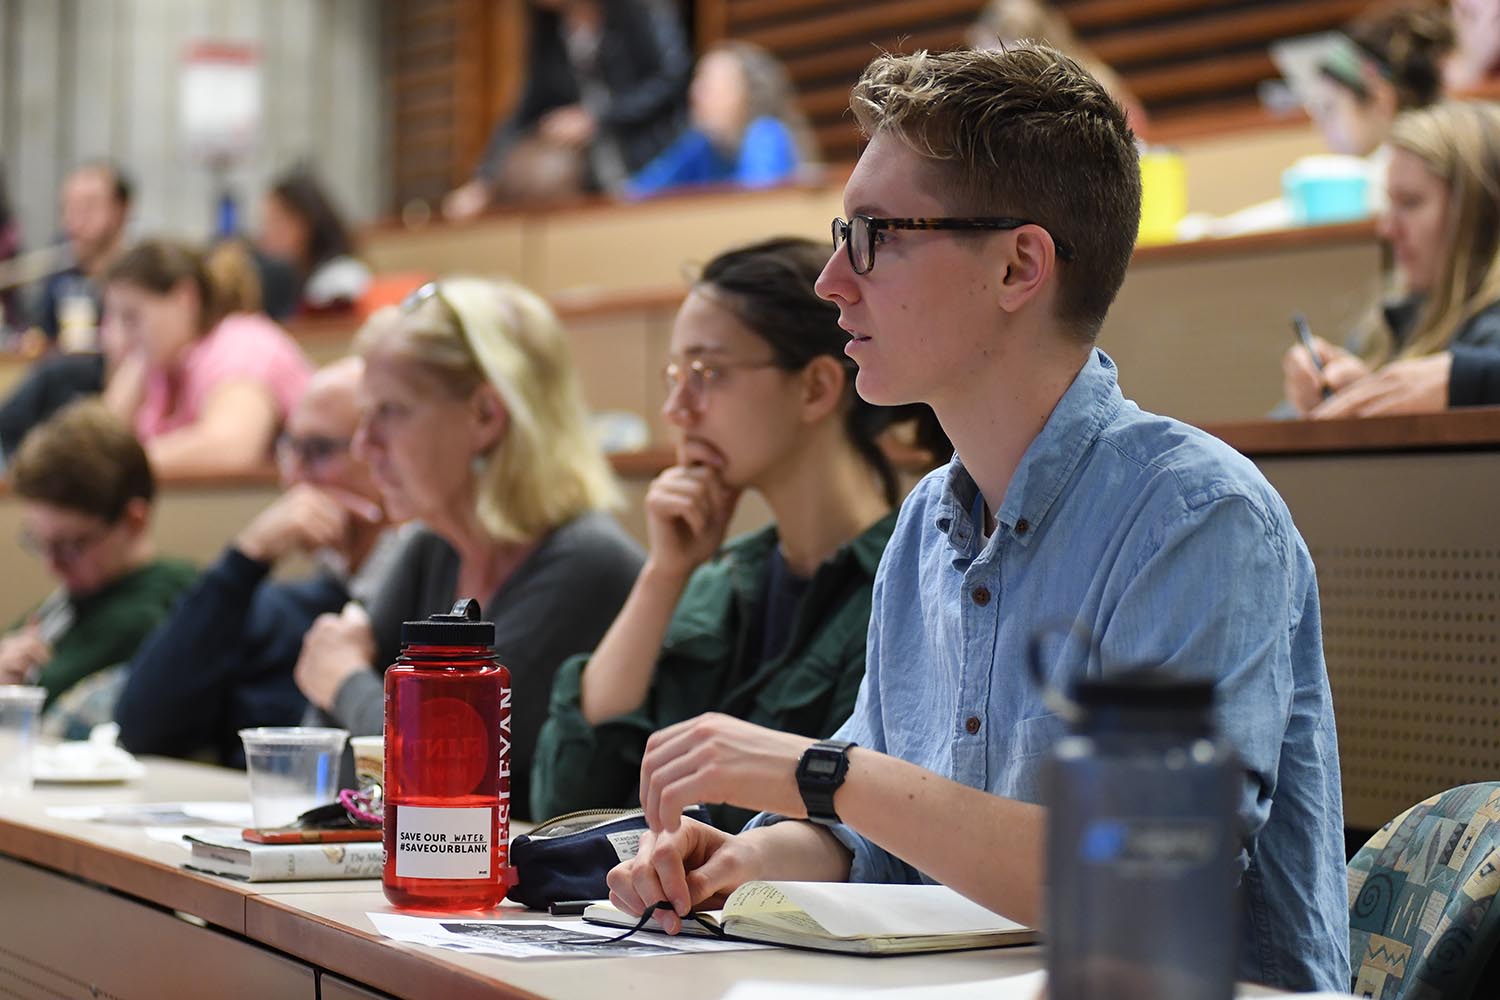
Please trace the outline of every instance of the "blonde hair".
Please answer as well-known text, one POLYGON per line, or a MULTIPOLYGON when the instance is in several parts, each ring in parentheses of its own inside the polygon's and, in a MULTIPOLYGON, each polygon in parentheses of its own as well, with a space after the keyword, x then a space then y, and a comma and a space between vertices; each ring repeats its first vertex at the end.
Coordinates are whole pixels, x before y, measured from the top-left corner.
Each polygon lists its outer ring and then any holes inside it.
POLYGON ((584 512, 620 506, 621 496, 613 474, 591 429, 581 386, 571 362, 565 331, 550 307, 540 297, 513 282, 451 277, 429 287, 435 294, 418 293, 414 305, 381 309, 366 322, 355 339, 355 350, 366 359, 378 354, 412 362, 429 372, 456 398, 465 398, 486 382, 497 392, 508 413, 508 429, 477 475, 475 512, 495 540, 521 542, 534 540, 584 512))
POLYGON ((1417 156, 1445 185, 1449 193, 1445 224, 1444 246, 1438 274, 1425 299, 1415 326, 1398 352, 1391 330, 1378 314, 1367 318, 1360 341, 1360 354, 1375 367, 1394 359, 1422 357, 1443 351, 1467 319, 1500 300, 1500 107, 1479 101, 1446 101, 1427 108, 1403 113, 1395 121, 1387 144, 1417 156))

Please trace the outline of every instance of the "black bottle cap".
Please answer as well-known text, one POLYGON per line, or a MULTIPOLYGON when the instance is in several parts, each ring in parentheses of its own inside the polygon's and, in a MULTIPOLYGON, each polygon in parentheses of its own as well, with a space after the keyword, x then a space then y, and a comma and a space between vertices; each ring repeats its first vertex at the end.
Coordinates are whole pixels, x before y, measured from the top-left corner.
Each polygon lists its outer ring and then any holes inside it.
POLYGON ((479 601, 470 598, 457 601, 450 612, 433 614, 424 620, 404 622, 401 629, 401 645, 473 646, 490 647, 494 644, 495 628, 493 622, 480 621, 481 611, 479 601))
POLYGON ((1212 709, 1215 690, 1211 682, 1204 680, 1187 680, 1153 671, 1141 671, 1110 680, 1081 680, 1074 685, 1073 698, 1083 708, 1114 708, 1196 712, 1212 709))

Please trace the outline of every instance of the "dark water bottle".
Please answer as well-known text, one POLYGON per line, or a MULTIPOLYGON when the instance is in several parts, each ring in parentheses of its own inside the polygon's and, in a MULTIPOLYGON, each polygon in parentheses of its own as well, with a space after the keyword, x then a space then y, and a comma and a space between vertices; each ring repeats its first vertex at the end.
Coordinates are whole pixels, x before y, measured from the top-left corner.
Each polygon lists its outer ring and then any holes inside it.
POLYGON ((493 656, 494 625, 480 620, 480 606, 475 600, 462 600, 449 612, 402 625, 402 651, 385 676, 383 890, 393 906, 429 910, 485 909, 499 904, 514 878, 508 865, 510 770, 510 674, 493 656))
POLYGON ((1238 943, 1237 854, 1240 847, 1235 814, 1241 772, 1226 747, 1216 739, 1212 719, 1213 685, 1136 672, 1116 681, 1080 681, 1073 694, 1074 732, 1055 744, 1044 775, 1048 809, 1046 935, 1050 1000, 1232 1000, 1238 943))

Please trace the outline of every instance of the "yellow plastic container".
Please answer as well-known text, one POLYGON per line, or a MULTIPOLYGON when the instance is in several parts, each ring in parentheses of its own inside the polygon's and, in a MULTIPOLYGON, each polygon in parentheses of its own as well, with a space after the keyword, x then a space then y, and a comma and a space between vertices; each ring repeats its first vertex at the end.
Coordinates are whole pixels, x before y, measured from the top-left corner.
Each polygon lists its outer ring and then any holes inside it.
POLYGON ((1186 170, 1182 156, 1173 149, 1148 148, 1141 153, 1142 201, 1138 245, 1155 245, 1176 242, 1178 225, 1187 212, 1186 170))

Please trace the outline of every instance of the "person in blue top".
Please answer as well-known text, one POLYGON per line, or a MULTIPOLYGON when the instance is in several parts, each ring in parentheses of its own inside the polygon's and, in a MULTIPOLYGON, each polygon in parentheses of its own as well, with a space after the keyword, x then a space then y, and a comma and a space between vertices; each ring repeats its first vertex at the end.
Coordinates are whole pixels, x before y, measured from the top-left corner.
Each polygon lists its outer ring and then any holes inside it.
POLYGON ((1065 728, 1027 675, 1027 649, 1037 635, 1046 683, 1060 688, 1146 666, 1169 676, 1213 681, 1216 727, 1239 757, 1240 978, 1296 991, 1349 989, 1349 929, 1338 752, 1313 563, 1283 501, 1249 461, 1203 431, 1142 411, 1121 395, 1115 365, 1094 343, 1131 260, 1140 212, 1138 153, 1123 110, 1093 78, 1056 50, 1025 42, 1006 49, 877 57, 854 88, 851 105, 869 140, 844 192, 849 220, 833 220, 835 248, 816 287, 838 305, 861 397, 878 404, 928 402, 957 449, 952 462, 920 481, 904 504, 875 578, 864 681, 837 744, 776 732, 720 715, 699 716, 653 734, 643 758, 640 794, 649 827, 637 856, 609 873, 611 900, 631 913, 668 900, 656 916, 667 928, 749 879, 941 882, 1011 919, 1036 924, 1043 904, 1046 815, 1038 780, 1049 749, 1065 728), (686 804, 718 801, 763 811, 737 836, 680 817, 686 804))
POLYGON ((699 60, 689 90, 690 125, 677 140, 630 179, 624 191, 628 197, 644 197, 681 186, 724 182, 753 188, 790 181, 816 159, 809 126, 783 67, 773 56, 751 43, 735 41, 715 46, 699 60))

